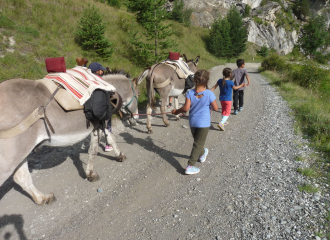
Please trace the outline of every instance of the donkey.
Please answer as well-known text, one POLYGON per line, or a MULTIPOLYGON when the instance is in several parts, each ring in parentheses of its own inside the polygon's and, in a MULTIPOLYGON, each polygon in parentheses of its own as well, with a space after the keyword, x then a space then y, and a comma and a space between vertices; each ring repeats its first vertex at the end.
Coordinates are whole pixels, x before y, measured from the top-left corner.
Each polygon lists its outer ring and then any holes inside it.
MULTIPOLYGON (((138 83, 140 83, 146 75, 146 85, 148 97, 147 110, 147 127, 149 135, 153 132, 151 125, 151 117, 150 115, 155 104, 154 89, 158 92, 161 97, 161 110, 163 121, 167 128, 170 124, 166 115, 165 112, 167 101, 169 96, 174 97, 175 108, 178 109, 178 96, 184 92, 185 86, 185 78, 179 78, 172 68, 166 64, 160 63, 161 64, 156 64, 149 68, 144 71, 138 78, 138 83), (165 81, 171 77, 171 83, 166 85, 161 86, 165 81), (155 87, 156 84, 162 87, 155 87)), ((198 70, 197 67, 200 57, 201 56, 197 56, 195 60, 188 60, 184 54, 183 56, 191 71, 195 73, 198 70)), ((176 116, 176 119, 179 120, 179 116, 176 116)))
MULTIPOLYGON (((85 171, 87 179, 92 182, 99 178, 97 173, 93 169, 94 161, 98 151, 99 141, 103 133, 100 129, 99 124, 95 122, 87 123, 83 110, 65 111, 53 98, 46 107, 45 114, 47 118, 37 120, 33 125, 23 132, 13 137, 5 139, 0 139, 0 186, 12 175, 15 182, 32 197, 36 204, 43 204, 50 203, 54 198, 54 193, 49 193, 45 194, 39 191, 33 184, 26 158, 33 149, 37 146, 49 146, 56 147, 72 145, 84 139, 90 134, 91 138, 89 150, 89 160, 85 171), (50 130, 49 122, 55 132, 53 134, 50 130)), ((0 132, 9 129, 15 126, 28 116, 35 109, 49 101, 52 93, 41 83, 32 80, 22 79, 12 79, 0 83, 0 126, 0 132)), ((117 92, 122 96, 124 111, 133 114, 138 114, 137 103, 137 98, 140 91, 135 87, 137 86, 136 79, 132 81, 123 75, 116 74, 114 75, 106 75, 102 78, 115 86, 117 92)), ((112 145, 118 161, 122 161, 126 158, 123 152, 120 151, 116 143, 114 136, 106 130, 107 138, 108 143, 112 145)))

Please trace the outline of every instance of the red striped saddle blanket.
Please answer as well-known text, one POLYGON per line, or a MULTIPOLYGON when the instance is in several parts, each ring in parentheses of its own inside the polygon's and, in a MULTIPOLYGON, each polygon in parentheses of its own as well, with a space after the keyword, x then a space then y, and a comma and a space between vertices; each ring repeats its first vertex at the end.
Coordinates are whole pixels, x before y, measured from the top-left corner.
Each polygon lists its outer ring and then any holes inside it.
POLYGON ((69 93, 71 93, 74 98, 78 100, 81 106, 88 100, 95 89, 103 89, 103 90, 115 92, 115 87, 105 81, 99 76, 94 74, 88 69, 85 67, 77 66, 73 68, 66 70, 66 73, 60 72, 47 74, 44 79, 50 79, 64 87, 69 93))

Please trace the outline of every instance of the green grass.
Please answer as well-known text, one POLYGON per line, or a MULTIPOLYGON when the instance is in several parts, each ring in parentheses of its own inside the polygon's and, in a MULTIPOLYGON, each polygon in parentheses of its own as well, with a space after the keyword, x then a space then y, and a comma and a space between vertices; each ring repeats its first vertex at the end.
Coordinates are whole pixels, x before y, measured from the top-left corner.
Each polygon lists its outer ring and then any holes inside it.
POLYGON ((317 175, 316 171, 314 169, 310 168, 299 168, 298 167, 297 172, 305 176, 312 177, 316 177, 317 175))
POLYGON ((298 188, 300 191, 304 191, 310 193, 316 193, 318 190, 318 188, 312 185, 308 184, 304 184, 299 186, 298 187, 298 188))
MULTIPOLYGON (((14 37, 16 43, 14 47, 15 54, 6 53, 5 59, 0 58, 0 82, 7 79, 22 77, 33 79, 38 79, 44 77, 47 73, 45 67, 45 58, 50 57, 57 57, 64 56, 67 68, 71 68, 76 65, 75 60, 78 57, 88 57, 89 63, 96 60, 86 56, 80 48, 74 41, 74 35, 78 22, 82 16, 83 10, 89 3, 95 5, 103 17, 103 22, 106 26, 105 37, 114 43, 115 51, 110 59, 106 61, 99 61, 102 65, 112 68, 123 69, 130 74, 132 78, 138 76, 144 69, 132 63, 128 50, 129 48, 129 39, 128 32, 133 29, 136 30, 143 30, 141 26, 136 23, 134 14, 128 12, 124 6, 118 9, 103 3, 91 0, 61 0, 57 1, 43 0, 35 0, 27 2, 23 0, 2 0, 0 3, 0 32, 3 36, 10 37, 14 37)), ((208 34, 209 29, 197 27, 186 27, 182 24, 173 21, 173 29, 175 33, 171 38, 177 43, 177 49, 181 54, 185 53, 189 59, 194 59, 200 54, 199 68, 209 69, 216 65, 222 64, 226 60, 220 60, 207 51, 204 39, 208 34)), ((3 42, 0 34, 0 52, 9 47, 7 42, 3 42)))

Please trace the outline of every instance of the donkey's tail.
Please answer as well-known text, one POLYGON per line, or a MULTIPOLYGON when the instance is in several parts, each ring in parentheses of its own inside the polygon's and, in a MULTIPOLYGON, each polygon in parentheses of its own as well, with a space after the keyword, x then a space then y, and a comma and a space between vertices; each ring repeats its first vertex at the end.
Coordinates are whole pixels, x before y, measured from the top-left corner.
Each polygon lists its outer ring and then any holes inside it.
POLYGON ((155 77, 154 71, 155 65, 154 67, 150 69, 151 76, 149 78, 149 94, 148 98, 149 100, 149 104, 151 108, 154 108, 155 104, 155 96, 153 84, 154 80, 154 75, 155 77))
POLYGON ((137 84, 140 84, 147 76, 150 70, 150 68, 148 68, 144 70, 137 78, 137 84))

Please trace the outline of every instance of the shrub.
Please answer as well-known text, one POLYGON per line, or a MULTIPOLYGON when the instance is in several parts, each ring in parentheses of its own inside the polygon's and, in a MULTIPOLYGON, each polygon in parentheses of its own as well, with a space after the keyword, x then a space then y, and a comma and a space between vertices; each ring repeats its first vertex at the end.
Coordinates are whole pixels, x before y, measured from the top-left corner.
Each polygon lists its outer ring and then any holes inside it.
POLYGON ((260 56, 265 57, 269 56, 268 55, 268 50, 267 46, 263 45, 265 46, 262 46, 260 50, 257 50, 257 52, 260 56))
POLYGON ((251 7, 248 5, 245 6, 244 17, 248 17, 250 14, 251 7))
POLYGON ((277 55, 279 54, 273 54, 266 58, 265 58, 261 64, 261 67, 265 69, 265 70, 269 70, 283 72, 290 69, 290 66, 284 62, 286 61, 281 57, 277 55))
POLYGON ((316 52, 314 55, 315 60, 320 63, 323 64, 327 64, 329 59, 329 54, 324 55, 320 52, 316 52))
POLYGON ((305 88, 316 89, 318 88, 319 84, 322 80, 326 74, 325 70, 323 70, 319 68, 311 61, 304 65, 303 65, 299 71, 292 71, 289 75, 292 81, 305 88))
POLYGON ((121 7, 121 0, 107 0, 107 1, 109 5, 114 7, 119 8, 121 7))

